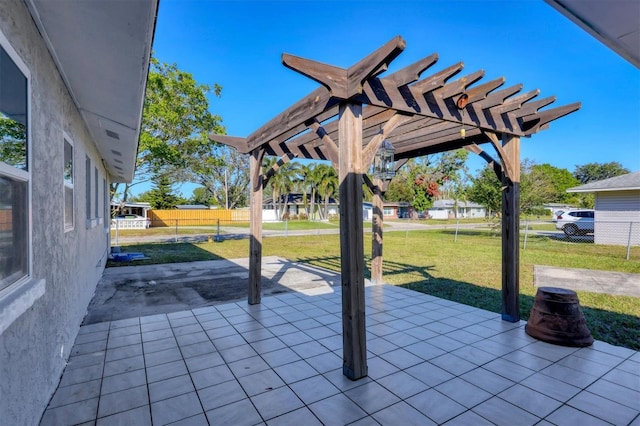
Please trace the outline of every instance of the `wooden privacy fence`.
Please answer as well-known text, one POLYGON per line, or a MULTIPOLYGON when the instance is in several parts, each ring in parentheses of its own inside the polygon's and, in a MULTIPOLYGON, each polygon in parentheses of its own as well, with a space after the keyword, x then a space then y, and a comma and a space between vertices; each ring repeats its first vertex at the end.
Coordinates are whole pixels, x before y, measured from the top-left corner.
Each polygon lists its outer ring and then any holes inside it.
POLYGON ((249 210, 226 210, 222 209, 208 210, 175 210, 148 210, 148 216, 151 220, 151 227, 184 226, 210 226, 219 224, 229 224, 235 222, 249 222, 249 210))

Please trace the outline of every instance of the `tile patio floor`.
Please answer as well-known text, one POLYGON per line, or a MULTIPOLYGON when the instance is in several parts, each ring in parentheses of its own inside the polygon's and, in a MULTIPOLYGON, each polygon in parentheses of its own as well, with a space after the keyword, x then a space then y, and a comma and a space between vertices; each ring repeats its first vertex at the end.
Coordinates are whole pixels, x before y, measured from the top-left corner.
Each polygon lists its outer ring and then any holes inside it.
POLYGON ((393 286, 384 285, 366 287, 367 317, 368 378, 353 382, 342 376, 341 298, 339 286, 324 294, 310 295, 295 292, 263 298, 261 305, 250 306, 244 301, 185 311, 82 326, 59 386, 40 422, 44 425, 96 424, 101 425, 322 425, 435 425, 550 425, 640 425, 640 352, 596 341, 592 347, 579 349, 555 346, 532 339, 524 331, 524 322, 517 324, 503 322, 497 314, 393 286))

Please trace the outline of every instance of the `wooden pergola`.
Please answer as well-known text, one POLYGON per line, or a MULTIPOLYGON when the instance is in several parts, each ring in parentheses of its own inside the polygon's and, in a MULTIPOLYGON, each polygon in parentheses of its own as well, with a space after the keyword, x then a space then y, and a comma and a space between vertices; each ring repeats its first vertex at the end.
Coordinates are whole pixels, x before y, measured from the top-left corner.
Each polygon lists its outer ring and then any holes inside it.
POLYGON ((373 282, 382 283, 382 195, 388 183, 366 176, 375 154, 384 140, 389 140, 395 148, 396 170, 412 158, 462 148, 478 154, 492 166, 502 183, 502 319, 511 322, 519 321, 519 254, 520 140, 548 127, 549 122, 580 109, 580 103, 540 110, 555 101, 554 96, 533 101, 539 94, 538 90, 521 93, 521 84, 498 90, 505 82, 504 77, 476 84, 484 77, 484 70, 476 71, 455 80, 450 79, 463 69, 464 63, 458 63, 426 77, 420 76, 439 59, 436 53, 394 73, 383 75, 390 63, 405 49, 405 42, 399 35, 354 65, 346 69, 286 54, 281 57, 284 65, 320 83, 320 87, 278 115, 246 138, 211 134, 210 138, 250 155, 251 196, 250 259, 248 304, 261 303, 262 195, 264 187, 280 166, 294 158, 329 160, 338 171, 340 186, 340 238, 343 320, 343 373, 353 381, 367 375, 365 322, 362 187, 364 181, 373 192, 373 240, 371 274, 373 282), (280 157, 271 170, 263 171, 261 166, 264 155, 280 157), (492 144, 499 158, 498 162, 480 147, 486 143, 492 144))

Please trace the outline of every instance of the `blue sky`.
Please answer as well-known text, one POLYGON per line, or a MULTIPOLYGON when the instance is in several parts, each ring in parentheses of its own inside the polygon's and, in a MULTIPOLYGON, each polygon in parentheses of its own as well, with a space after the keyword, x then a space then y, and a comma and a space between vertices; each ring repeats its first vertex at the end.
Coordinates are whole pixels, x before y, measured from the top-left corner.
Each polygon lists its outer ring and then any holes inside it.
MULTIPOLYGON (((281 53, 287 53, 346 68, 355 63, 397 35, 406 39, 406 50, 390 64, 389 72, 395 71, 435 52, 439 53, 440 60, 422 75, 427 76, 462 60, 466 67, 454 79, 480 69, 485 70, 485 76, 479 83, 505 76, 505 87, 523 83, 523 93, 539 88, 540 97, 557 96, 553 107, 580 101, 583 107, 577 112, 553 122, 549 129, 522 141, 521 158, 574 171, 576 165, 617 161, 631 171, 640 171, 640 71, 541 0, 499 1, 412 0, 268 1, 161 0, 153 49, 158 60, 177 64, 181 69, 192 73, 198 82, 223 86, 221 98, 210 97, 210 112, 222 117, 228 135, 245 137, 293 103, 318 87, 317 83, 281 65, 281 53)), ((474 172, 483 166, 483 161, 470 154, 469 168, 474 172)), ((184 188, 183 195, 191 196, 190 189, 184 188)))

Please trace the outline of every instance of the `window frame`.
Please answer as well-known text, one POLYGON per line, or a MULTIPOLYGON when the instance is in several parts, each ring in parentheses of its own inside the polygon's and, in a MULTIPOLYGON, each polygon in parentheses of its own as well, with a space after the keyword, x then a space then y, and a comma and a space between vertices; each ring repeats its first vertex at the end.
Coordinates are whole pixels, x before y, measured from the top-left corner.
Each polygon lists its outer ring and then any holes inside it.
POLYGON ((75 213, 76 208, 75 191, 76 164, 75 157, 75 149, 73 141, 66 132, 63 132, 63 219, 65 232, 72 231, 75 227, 76 214, 75 213), (64 176, 64 171, 66 167, 66 160, 64 152, 64 148, 66 148, 66 144, 69 144, 71 148, 71 182, 67 181, 64 176), (66 201, 66 189, 71 189, 71 196, 72 200, 71 209, 71 224, 67 225, 66 214, 66 210, 67 206, 66 201))
POLYGON ((24 313, 31 308, 36 301, 46 293, 46 283, 44 279, 36 279, 33 275, 33 238, 32 223, 33 201, 32 192, 33 188, 32 129, 32 80, 30 70, 0 29, 0 45, 26 79, 26 105, 27 117, 26 121, 27 157, 27 170, 21 170, 4 163, 0 163, 0 174, 8 177, 26 182, 27 186, 26 200, 27 204, 25 213, 27 229, 26 234, 27 251, 26 274, 14 282, 0 289, 0 335, 17 319, 24 313))

